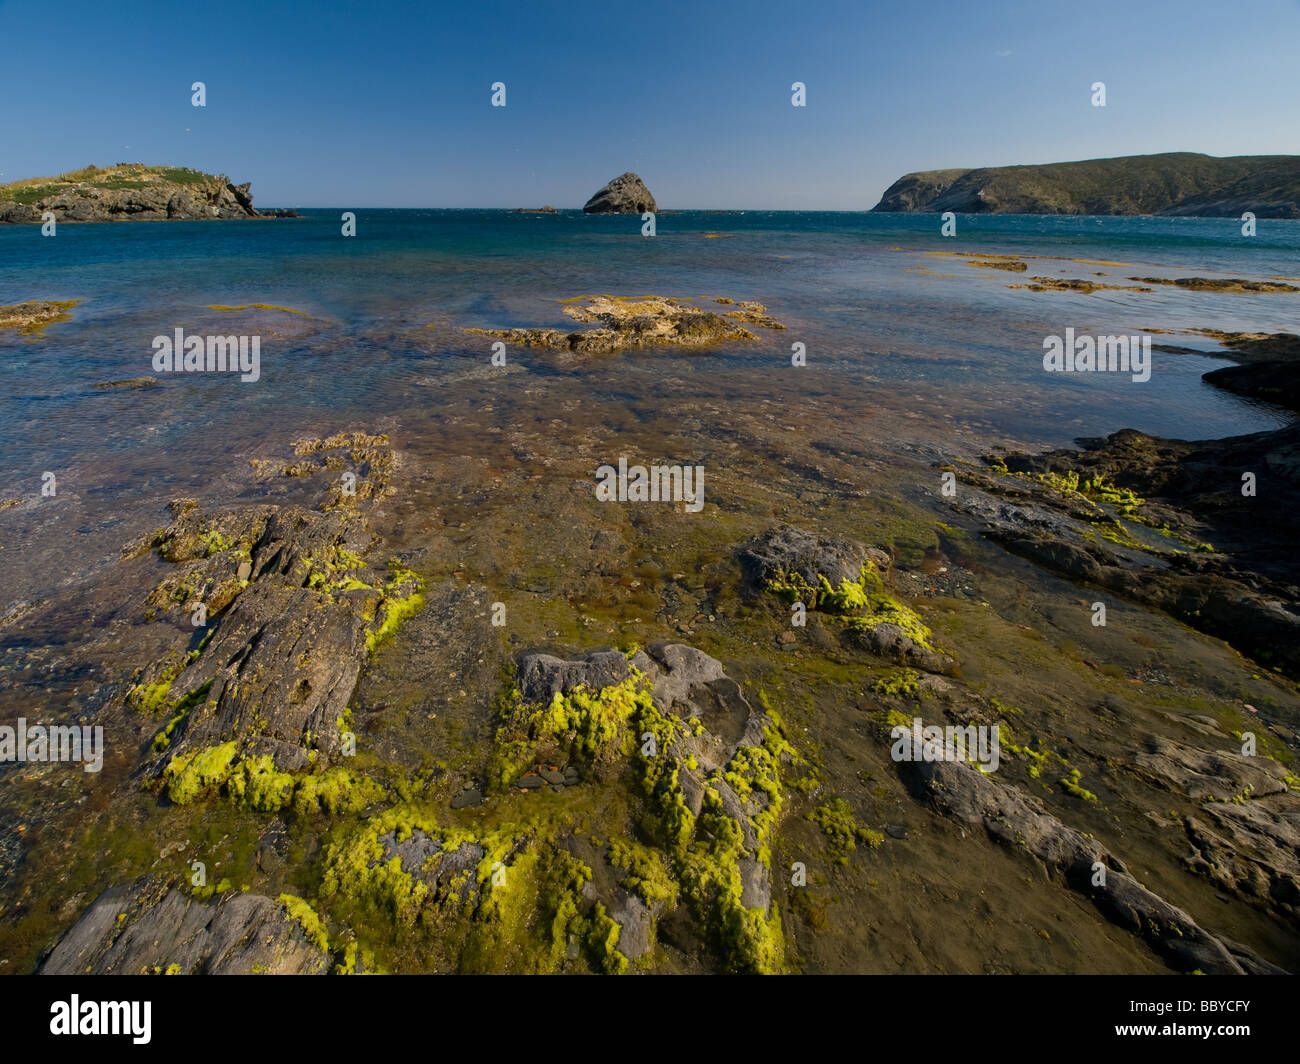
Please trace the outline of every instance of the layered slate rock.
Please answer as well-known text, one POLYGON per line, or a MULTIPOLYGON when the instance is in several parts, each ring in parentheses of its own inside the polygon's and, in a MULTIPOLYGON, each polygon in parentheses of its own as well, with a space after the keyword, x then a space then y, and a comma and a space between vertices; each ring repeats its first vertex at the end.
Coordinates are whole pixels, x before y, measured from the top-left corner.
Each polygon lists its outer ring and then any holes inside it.
POLYGON ((625 172, 612 180, 591 197, 583 207, 584 213, 631 213, 656 212, 657 208, 654 198, 639 176, 632 172, 625 172))
MULTIPOLYGON (((337 752, 339 724, 367 654, 366 634, 382 595, 376 573, 341 557, 348 541, 348 523, 337 513, 321 514, 296 508, 258 508, 216 519, 218 535, 234 521, 247 526, 251 543, 246 556, 236 548, 202 559, 181 578, 191 588, 209 587, 206 595, 199 594, 214 615, 212 639, 176 679, 169 693, 177 704, 188 698, 199 700, 173 743, 173 755, 190 752, 232 739, 244 741, 251 753, 272 755, 281 769, 300 769, 307 765, 306 735, 327 755, 337 752)), ((165 553, 184 541, 186 526, 205 527, 213 517, 196 510, 181 516, 159 545, 165 553)))
POLYGON ((328 968, 329 956, 308 938, 300 925, 288 916, 284 907, 261 895, 233 892, 211 903, 188 897, 159 877, 148 876, 106 889, 53 947, 37 968, 37 974, 60 975, 83 974, 323 974, 328 968))
POLYGON ((1300 927, 1300 794, 1290 788, 1294 779, 1278 761, 1259 753, 1249 757, 1233 751, 1197 749, 1164 737, 1153 737, 1134 758, 1131 770, 1139 777, 1164 789, 1201 803, 1199 815, 1183 817, 1183 826, 1192 849, 1185 859, 1189 869, 1210 879, 1242 899, 1278 912, 1300 927))
POLYGON ((188 650, 177 650, 141 669, 127 695, 129 703, 148 713, 166 712, 171 718, 154 743, 163 756, 153 767, 158 774, 231 742, 230 756, 269 757, 281 772, 324 767, 339 752, 342 717, 367 657, 396 621, 421 603, 422 580, 402 568, 379 571, 359 556, 371 543, 363 507, 385 492, 390 457, 385 438, 342 433, 327 440, 306 440, 294 445, 301 463, 281 469, 284 475, 303 476, 318 470, 354 468, 365 473, 353 494, 341 495, 336 486, 322 510, 270 504, 227 510, 204 510, 191 500, 173 500, 171 525, 124 548, 126 558, 153 552, 174 567, 147 598, 148 616, 196 632, 188 650), (204 610, 198 631, 189 625, 200 603, 204 610))

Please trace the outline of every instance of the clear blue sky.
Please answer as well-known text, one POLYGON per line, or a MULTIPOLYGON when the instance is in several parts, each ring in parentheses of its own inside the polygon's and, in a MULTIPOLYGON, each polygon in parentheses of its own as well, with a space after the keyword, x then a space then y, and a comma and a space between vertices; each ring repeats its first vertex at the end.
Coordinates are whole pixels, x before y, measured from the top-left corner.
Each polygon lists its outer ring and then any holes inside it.
POLYGON ((0 0, 0 182, 122 160, 186 165, 249 181, 263 206, 577 206, 616 173, 638 171, 664 208, 868 209, 891 181, 909 170, 1065 160, 1177 150, 1227 154, 1300 154, 1300 1, 1113 0, 1008 2, 755 0, 719 3, 507 2, 410 3, 278 2, 164 3, 148 0, 0 0), (190 107, 190 84, 207 83, 207 108, 190 107), (1106 82, 1108 107, 1091 107, 1089 86, 1106 82), (490 84, 507 85, 507 108, 490 107, 490 84), (807 108, 789 104, 793 81, 807 83, 807 108))

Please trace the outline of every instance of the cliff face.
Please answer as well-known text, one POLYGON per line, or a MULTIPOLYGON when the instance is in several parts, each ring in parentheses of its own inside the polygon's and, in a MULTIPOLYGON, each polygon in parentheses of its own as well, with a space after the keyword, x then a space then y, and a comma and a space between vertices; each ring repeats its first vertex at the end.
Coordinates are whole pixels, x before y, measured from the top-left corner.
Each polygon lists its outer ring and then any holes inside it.
POLYGON ((1247 210, 1262 218, 1300 218, 1300 156, 1247 156, 1219 158, 1194 153, 1172 153, 1053 164, 928 171, 907 174, 890 186, 873 210, 884 212, 921 212, 1138 215, 1238 217, 1247 210))
POLYGON ((631 213, 656 212, 657 208, 654 198, 639 176, 631 172, 627 172, 612 180, 596 193, 583 207, 585 213, 631 213))
POLYGON ((235 185, 224 175, 213 175, 187 169, 124 164, 109 168, 92 167, 48 179, 33 179, 0 187, 0 222, 21 223, 41 222, 43 213, 52 212, 59 221, 196 220, 297 216, 293 211, 259 211, 255 209, 249 183, 235 185))

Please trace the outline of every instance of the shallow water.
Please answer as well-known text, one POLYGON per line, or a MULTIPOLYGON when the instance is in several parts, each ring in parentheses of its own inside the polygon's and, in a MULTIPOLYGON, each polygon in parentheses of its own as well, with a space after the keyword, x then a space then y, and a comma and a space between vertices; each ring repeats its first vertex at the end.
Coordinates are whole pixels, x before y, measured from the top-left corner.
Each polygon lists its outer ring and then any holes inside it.
MULTIPOLYGON (((807 419, 807 398, 819 395, 870 439, 924 441, 939 449, 975 439, 1056 446, 1130 426, 1161 435, 1208 438, 1275 427, 1287 416, 1217 391, 1199 379, 1220 361, 1156 352, 1151 381, 1134 384, 1127 374, 1048 375, 1041 368, 1043 337, 1066 330, 1132 333, 1202 327, 1258 331, 1295 329, 1297 295, 1156 291, 1034 292, 1007 287, 1036 274, 1130 284, 1126 276, 1210 273, 1258 278, 1300 276, 1300 222, 1265 221, 1251 239, 1232 220, 1006 217, 962 218, 957 238, 941 238, 936 217, 813 212, 663 212, 654 239, 643 238, 637 217, 516 214, 500 211, 360 210, 357 238, 340 237, 339 211, 313 210, 300 220, 217 225, 205 223, 64 224, 52 240, 31 226, 0 227, 0 305, 32 299, 79 299, 70 321, 49 326, 44 338, 0 340, 0 498, 33 498, 47 469, 76 508, 0 512, 0 572, 11 599, 43 592, 78 571, 110 560, 124 537, 156 519, 171 496, 239 490, 251 452, 337 427, 407 426, 410 449, 464 454, 504 417, 542 418, 568 398, 613 400, 640 412, 625 428, 634 449, 638 420, 655 407, 660 382, 687 375, 695 392, 735 410, 775 402, 786 419, 807 419), (595 292, 761 301, 788 329, 703 354, 655 351, 614 355, 595 372, 517 351, 511 355, 544 390, 522 399, 518 375, 489 378, 478 388, 449 387, 449 375, 484 369, 490 340, 460 332, 464 328, 569 324, 558 301, 595 292), (176 374, 150 390, 104 392, 98 382, 153 375, 151 340, 178 327, 188 332, 261 335, 261 380, 242 384, 234 375, 176 374), (1038 256, 1024 274, 969 266, 966 253, 1038 256), (250 302, 292 308, 309 317, 273 310, 213 311, 250 302), (790 344, 806 344, 809 366, 790 367, 790 344), (485 413, 495 394, 506 405, 485 413)), ((1174 335, 1155 339, 1211 351, 1212 340, 1174 335)))

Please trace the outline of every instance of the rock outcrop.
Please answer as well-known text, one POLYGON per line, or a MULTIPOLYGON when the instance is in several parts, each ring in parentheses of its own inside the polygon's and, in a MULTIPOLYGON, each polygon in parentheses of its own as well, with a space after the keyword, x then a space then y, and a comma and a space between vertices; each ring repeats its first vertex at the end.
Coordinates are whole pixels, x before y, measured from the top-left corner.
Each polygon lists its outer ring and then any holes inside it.
POLYGON ((785 793, 781 774, 794 756, 773 714, 752 706, 718 660, 688 645, 665 643, 628 653, 601 649, 570 659, 535 650, 520 654, 514 682, 503 695, 485 792, 471 802, 452 797, 452 807, 478 806, 472 829, 428 805, 396 804, 327 847, 320 898, 328 913, 338 905, 372 908, 428 944, 420 965, 459 972, 621 972, 665 963, 695 971, 707 964, 731 971, 772 972, 784 970, 784 935, 772 888, 771 845, 785 793), (572 794, 597 801, 621 818, 619 830, 600 838, 568 814, 553 815, 572 794), (689 956, 681 951, 683 936, 695 943, 689 956))
POLYGON ((359 557, 371 540, 361 507, 386 491, 386 473, 392 459, 385 437, 349 433, 323 440, 301 440, 294 447, 300 462, 282 469, 286 475, 303 476, 327 468, 364 470, 354 494, 330 498, 321 511, 267 504, 215 512, 201 510, 191 499, 172 502, 173 524, 125 548, 127 558, 154 551, 174 567, 146 600, 152 620, 179 620, 202 605, 204 636, 183 651, 177 648, 142 669, 126 698, 146 713, 165 711, 172 718, 155 739, 154 750, 163 755, 152 768, 167 781, 172 801, 185 801, 206 790, 224 785, 232 770, 267 757, 265 766, 284 773, 324 767, 339 752, 342 717, 366 658, 400 621, 422 605, 423 580, 398 566, 385 574, 359 557))
POLYGON ((1300 375, 1297 371, 1297 364, 1300 360, 1300 335, 1283 333, 1273 334, 1234 334, 1202 330, 1216 339, 1230 352, 1227 356, 1240 364, 1207 372, 1202 379, 1215 386, 1234 393, 1276 404, 1291 410, 1300 410, 1300 375))
POLYGON ((820 535, 783 525, 763 533, 739 549, 740 564, 749 581, 758 591, 772 593, 790 604, 801 603, 809 611, 816 610, 841 629, 845 642, 883 657, 900 665, 916 667, 932 673, 952 673, 957 662, 931 645, 931 632, 915 611, 887 591, 885 581, 892 561, 888 553, 878 548, 867 547, 842 537, 820 535))
POLYGON ((134 164, 105 168, 91 167, 51 179, 33 179, 0 187, 0 223, 39 223, 48 211, 60 222, 82 222, 139 220, 220 220, 299 216, 291 210, 260 211, 254 208, 250 183, 236 185, 225 175, 213 175, 182 168, 150 167, 134 164))
POLYGON ((654 212, 658 209, 654 198, 637 173, 626 172, 612 180, 590 198, 583 207, 584 213, 633 213, 654 212))
POLYGON ((498 337, 516 345, 582 354, 602 354, 630 348, 654 346, 700 347, 723 341, 756 341, 758 337, 738 323, 743 320, 774 330, 783 330, 786 326, 767 315, 764 305, 750 302, 739 304, 741 310, 719 313, 694 306, 686 299, 651 297, 637 300, 624 297, 590 296, 581 298, 564 309, 565 315, 581 323, 598 323, 598 328, 572 332, 547 328, 470 329, 466 332, 498 337))
POLYGON ((279 905, 263 895, 231 892, 212 903, 189 897, 160 877, 146 877, 106 889, 53 947, 37 969, 37 974, 58 975, 87 974, 323 974, 330 958, 279 905))
POLYGON ((6 306, 0 306, 0 330, 13 329, 20 335, 33 336, 42 336, 46 326, 71 319, 69 311, 78 304, 79 300, 70 301, 32 301, 6 306))
POLYGON ((1081 450, 987 456, 991 472, 971 468, 959 474, 972 488, 961 493, 954 506, 981 519, 986 534, 1006 548, 1072 580, 1102 588, 1169 613, 1185 623, 1220 638, 1263 664, 1300 676, 1300 576, 1293 551, 1300 525, 1293 499, 1300 480, 1300 426, 1218 440, 1186 441, 1152 437, 1127 429, 1103 439, 1080 439, 1081 450), (1250 473, 1257 495, 1243 496, 1243 475, 1250 473), (1255 499, 1281 500, 1257 506, 1255 499))
POLYGON ((1196 153, 1169 153, 1049 164, 910 172, 890 186, 873 210, 884 212, 930 212, 1238 217, 1247 210, 1262 218, 1300 218, 1300 156, 1245 156, 1218 158, 1196 153))

